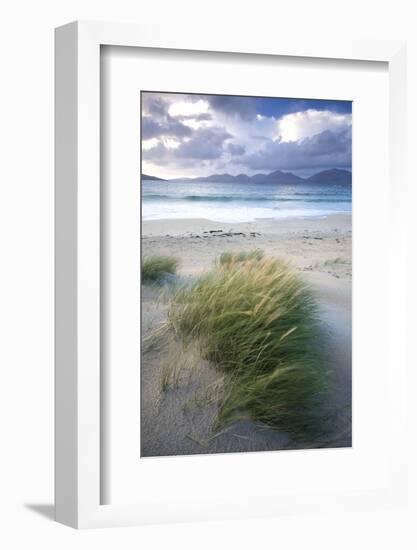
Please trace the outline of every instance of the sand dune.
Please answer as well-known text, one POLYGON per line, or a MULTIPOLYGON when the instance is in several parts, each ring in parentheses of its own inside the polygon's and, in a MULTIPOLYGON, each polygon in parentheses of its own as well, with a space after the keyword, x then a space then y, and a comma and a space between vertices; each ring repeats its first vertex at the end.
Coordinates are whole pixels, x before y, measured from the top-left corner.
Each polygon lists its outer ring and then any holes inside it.
MULTIPOLYGON (((285 259, 296 269, 315 292, 320 305, 321 316, 328 333, 328 351, 331 358, 332 376, 335 388, 333 408, 338 412, 331 446, 351 446, 351 440, 351 237, 351 217, 347 215, 335 215, 322 219, 266 220, 249 223, 224 224, 205 220, 163 220, 142 222, 142 255, 169 254, 180 258, 179 276, 193 278, 210 268, 215 257, 224 251, 260 248, 267 254, 285 259)), ((141 370, 141 456, 270 450, 297 448, 287 434, 261 426, 249 420, 235 424, 224 433, 213 437, 211 428, 216 412, 216 404, 201 403, 206 388, 221 383, 221 374, 205 361, 190 356, 189 362, 193 364, 192 377, 186 369, 179 375, 176 387, 162 391, 161 382, 166 365, 176 361, 179 356, 174 342, 158 350, 143 352, 141 370)), ((165 319, 170 291, 163 287, 142 285, 142 334, 146 336, 165 319)), ((311 446, 323 446, 330 442, 316 441, 311 446)))

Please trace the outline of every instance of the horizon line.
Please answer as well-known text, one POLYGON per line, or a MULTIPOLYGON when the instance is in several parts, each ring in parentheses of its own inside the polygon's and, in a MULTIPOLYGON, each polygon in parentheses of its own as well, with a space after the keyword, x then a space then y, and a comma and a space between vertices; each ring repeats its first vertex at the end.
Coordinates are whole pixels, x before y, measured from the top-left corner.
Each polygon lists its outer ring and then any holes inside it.
POLYGON ((168 177, 170 178, 157 176, 153 174, 145 173, 141 171, 141 178, 145 175, 149 177, 156 178, 161 180, 168 181, 186 179, 192 180, 195 179, 209 178, 213 176, 229 176, 237 178, 237 177, 242 176, 248 177, 249 179, 257 175, 261 175, 268 176, 274 173, 279 172, 283 174, 287 174, 295 176, 301 179, 308 179, 319 174, 324 172, 335 171, 340 171, 347 172, 352 174, 352 168, 349 169, 345 168, 338 168, 337 167, 320 170, 306 177, 297 175, 293 172, 284 170, 277 169, 270 172, 265 173, 259 172, 250 176, 242 172, 236 175, 231 174, 227 172, 221 173, 216 172, 208 175, 202 176, 198 176, 168 177))

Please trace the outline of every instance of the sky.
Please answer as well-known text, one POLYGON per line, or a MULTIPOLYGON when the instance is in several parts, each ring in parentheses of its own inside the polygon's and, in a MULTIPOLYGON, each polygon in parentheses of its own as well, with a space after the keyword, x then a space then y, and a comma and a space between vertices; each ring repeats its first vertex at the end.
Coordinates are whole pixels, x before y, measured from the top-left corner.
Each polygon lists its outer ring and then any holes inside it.
POLYGON ((142 116, 141 124, 142 136, 142 173, 163 178, 172 178, 206 176, 217 173, 242 174, 268 173, 276 170, 289 171, 301 176, 308 176, 323 170, 337 168, 351 170, 352 118, 352 103, 347 101, 246 97, 241 96, 141 92, 142 116))

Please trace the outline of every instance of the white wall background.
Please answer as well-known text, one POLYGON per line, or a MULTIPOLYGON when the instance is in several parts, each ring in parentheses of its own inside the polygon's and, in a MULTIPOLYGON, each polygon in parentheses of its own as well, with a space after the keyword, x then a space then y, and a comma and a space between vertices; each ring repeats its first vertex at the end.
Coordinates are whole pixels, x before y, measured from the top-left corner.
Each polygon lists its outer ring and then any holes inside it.
MULTIPOLYGON (((170 24, 186 30, 192 24, 210 24, 215 34, 216 21, 247 27, 248 32, 267 32, 305 36, 309 34, 335 36, 396 38, 408 40, 409 149, 409 201, 412 224, 410 235, 410 281, 417 280, 416 247, 417 225, 413 214, 417 199, 414 157, 416 153, 417 43, 415 3, 411 1, 355 0, 340 2, 333 0, 298 1, 259 0, 244 3, 240 0, 157 0, 142 2, 138 0, 11 0, 0 7, 0 137, 1 141, 0 180, 0 324, 0 546, 7 549, 37 547, 63 550, 67 548, 146 548, 264 548, 268 547, 338 549, 352 548, 405 549, 417 547, 417 535, 413 523, 417 510, 371 513, 367 515, 290 517, 259 521, 133 528, 101 531, 77 532, 52 522, 44 514, 52 516, 53 482, 53 28, 75 19, 105 20, 170 24)), ((414 395, 416 376, 410 373, 410 397, 414 395)), ((413 491, 411 501, 416 502, 416 474, 412 472, 413 491)), ((416 424, 410 423, 410 441, 416 436, 416 424)), ((410 329, 412 337, 414 317, 410 307, 410 329)), ((415 290, 409 302, 416 305, 415 290)), ((412 401, 411 408, 415 414, 416 408, 412 401)))

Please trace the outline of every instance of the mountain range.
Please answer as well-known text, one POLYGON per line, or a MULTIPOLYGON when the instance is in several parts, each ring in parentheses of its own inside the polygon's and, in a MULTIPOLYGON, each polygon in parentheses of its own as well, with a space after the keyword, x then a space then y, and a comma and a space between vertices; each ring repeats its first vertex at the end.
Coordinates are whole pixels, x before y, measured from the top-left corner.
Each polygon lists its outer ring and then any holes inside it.
POLYGON ((329 184, 352 185, 352 175, 350 171, 339 169, 331 169, 319 172, 307 178, 303 178, 290 172, 284 172, 279 170, 266 174, 256 174, 252 176, 241 174, 235 176, 228 174, 215 174, 208 176, 192 178, 178 178, 165 180, 157 177, 144 174, 140 174, 142 179, 162 181, 177 182, 187 181, 194 182, 245 183, 267 183, 288 185, 308 183, 321 184, 329 184))

